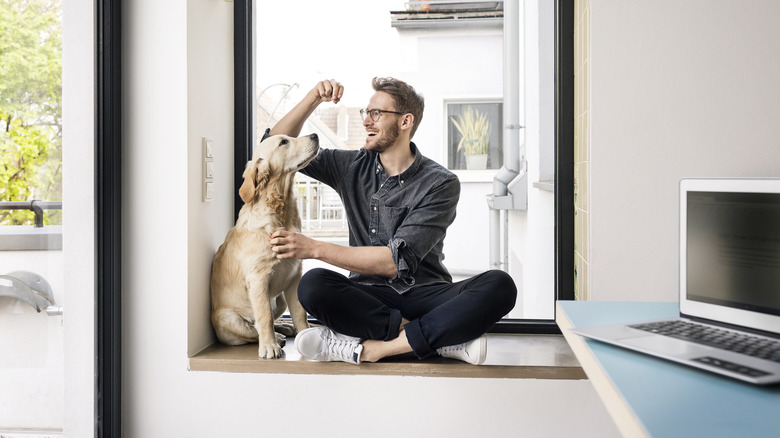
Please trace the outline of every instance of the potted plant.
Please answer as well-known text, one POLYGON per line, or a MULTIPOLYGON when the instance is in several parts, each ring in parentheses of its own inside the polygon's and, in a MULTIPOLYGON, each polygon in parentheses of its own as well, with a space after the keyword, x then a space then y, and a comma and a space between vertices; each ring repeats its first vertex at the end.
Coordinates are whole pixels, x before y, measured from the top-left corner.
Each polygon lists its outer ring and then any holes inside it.
POLYGON ((492 128, 486 114, 475 110, 469 105, 462 114, 457 116, 458 120, 453 117, 449 117, 462 137, 457 147, 457 151, 463 151, 466 159, 466 168, 472 170, 486 169, 490 138, 492 128))

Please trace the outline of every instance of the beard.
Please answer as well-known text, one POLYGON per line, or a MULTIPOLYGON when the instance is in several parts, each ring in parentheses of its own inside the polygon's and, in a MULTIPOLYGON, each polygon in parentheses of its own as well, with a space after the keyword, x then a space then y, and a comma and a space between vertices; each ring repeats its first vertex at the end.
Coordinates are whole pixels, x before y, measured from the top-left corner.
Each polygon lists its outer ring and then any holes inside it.
POLYGON ((368 139, 365 149, 373 152, 382 153, 395 143, 399 136, 400 132, 398 125, 393 123, 381 134, 374 138, 375 142, 372 146, 367 143, 372 139, 368 139))

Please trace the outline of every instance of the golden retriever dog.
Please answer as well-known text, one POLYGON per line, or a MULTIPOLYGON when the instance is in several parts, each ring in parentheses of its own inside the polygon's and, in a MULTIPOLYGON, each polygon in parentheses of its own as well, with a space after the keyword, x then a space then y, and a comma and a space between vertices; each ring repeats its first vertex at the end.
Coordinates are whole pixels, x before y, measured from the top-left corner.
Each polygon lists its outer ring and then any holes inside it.
POLYGON ((278 358, 283 356, 284 335, 276 333, 275 329, 288 335, 293 335, 308 327, 306 312, 297 299, 297 290, 302 272, 301 261, 296 259, 276 260, 269 243, 271 233, 279 229, 300 232, 301 222, 294 195, 294 178, 296 171, 306 166, 319 152, 319 144, 317 134, 296 138, 280 135, 268 137, 257 146, 243 174, 244 181, 238 193, 244 202, 235 225, 228 233, 224 242, 219 248, 213 261, 211 279, 212 323, 219 341, 230 346, 254 342, 259 342, 258 353, 259 358, 278 358), (274 324, 288 306, 292 317, 293 325, 274 324))

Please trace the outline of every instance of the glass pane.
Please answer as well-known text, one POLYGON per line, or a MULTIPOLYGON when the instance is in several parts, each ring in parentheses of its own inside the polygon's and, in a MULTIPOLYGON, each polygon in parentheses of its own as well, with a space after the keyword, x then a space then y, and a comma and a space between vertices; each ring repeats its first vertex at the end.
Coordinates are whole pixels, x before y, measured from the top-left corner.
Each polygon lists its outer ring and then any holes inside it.
POLYGON ((62 306, 65 299, 62 242, 63 145, 62 98, 62 46, 63 36, 61 0, 12 0, 0 2, 0 386, 0 432, 9 436, 21 431, 38 436, 55 436, 61 433, 65 423, 64 394, 64 324, 62 306))
MULTIPOLYGON (((11 1, 0 3, 0 18, 3 24, 0 33, 0 46, 2 50, 0 61, 0 149, 2 153, 0 169, 0 201, 29 201, 33 200, 62 201, 62 13, 59 1, 11 1)), ((0 209, 0 225, 30 225, 34 223, 35 213, 29 208, 24 210, 0 209)), ((57 208, 40 213, 43 224, 62 224, 61 212, 57 208)))
MULTIPOLYGON (((553 3, 535 2, 533 10, 514 7, 525 43, 518 46, 521 74, 513 80, 520 84, 520 119, 511 123, 513 128, 529 124, 512 146, 505 144, 505 113, 508 100, 503 94, 505 2, 485 1, 453 2, 330 0, 302 0, 294 3, 257 0, 255 64, 258 141, 264 131, 290 110, 319 80, 337 79, 346 87, 340 104, 320 104, 301 133, 317 132, 324 148, 360 149, 365 143, 366 135, 359 113, 374 93, 370 83, 373 77, 396 77, 414 86, 425 98, 424 118, 412 140, 423 155, 454 171, 461 181, 461 193, 456 220, 449 228, 444 243, 445 263, 456 281, 493 268, 490 262, 491 245, 500 246, 501 268, 511 274, 518 288, 518 302, 508 318, 552 319, 555 298, 554 191, 540 188, 540 157, 552 156, 553 141, 551 112, 553 95, 552 50, 526 57, 522 47, 539 47, 541 38, 552 39, 554 24, 553 3), (504 152, 507 147, 516 148, 523 162, 518 167, 524 171, 525 181, 511 180, 512 190, 523 191, 524 206, 502 211, 497 233, 490 233, 490 209, 485 196, 493 192, 493 178, 504 165, 504 152), (457 148, 463 137, 456 125, 470 110, 475 119, 483 117, 488 128, 485 154, 467 153, 468 147, 457 148), (294 26, 306 32, 289 32, 292 21, 278 18, 292 16, 299 9, 307 13, 294 15, 294 26), (360 10, 359 19, 344 20, 345 11, 360 10), (533 32, 522 28, 525 20, 535 26, 533 32), (486 237, 474 238, 477 229, 486 237), (486 236, 498 236, 493 243, 486 236)), ((343 212, 322 209, 326 194, 316 181, 298 177, 298 203, 306 235, 346 245, 347 235, 342 220, 343 212)), ((304 270, 316 265, 305 260, 304 270)))

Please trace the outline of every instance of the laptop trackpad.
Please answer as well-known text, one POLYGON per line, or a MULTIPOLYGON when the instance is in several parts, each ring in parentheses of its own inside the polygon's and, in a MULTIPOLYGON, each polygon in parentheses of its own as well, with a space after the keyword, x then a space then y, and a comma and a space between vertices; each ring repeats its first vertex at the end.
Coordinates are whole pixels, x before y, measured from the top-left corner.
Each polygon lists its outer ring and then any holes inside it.
POLYGON ((666 356, 675 356, 673 357, 685 356, 702 350, 698 347, 690 343, 667 337, 655 336, 647 336, 628 339, 624 339, 620 342, 631 348, 635 348, 641 351, 656 352, 666 356))

